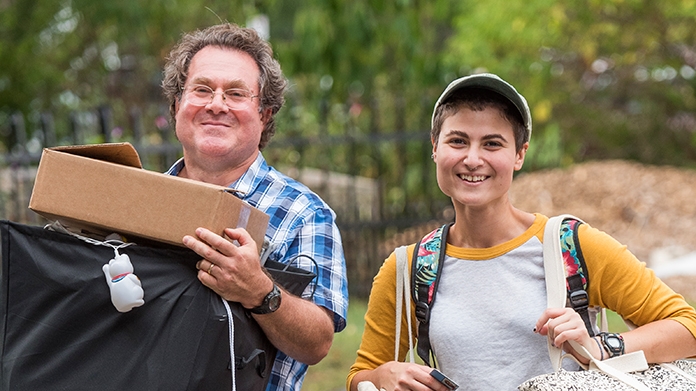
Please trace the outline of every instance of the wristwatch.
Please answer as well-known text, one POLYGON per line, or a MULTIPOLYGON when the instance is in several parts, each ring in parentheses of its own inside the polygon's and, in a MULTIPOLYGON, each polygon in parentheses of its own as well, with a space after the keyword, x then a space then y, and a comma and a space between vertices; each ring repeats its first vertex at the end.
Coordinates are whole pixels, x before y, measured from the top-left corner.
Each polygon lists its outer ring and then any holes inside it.
POLYGON ((250 312, 257 314, 266 314, 274 312, 280 307, 281 301, 281 291, 275 283, 272 290, 265 296, 261 305, 250 309, 250 312))
POLYGON ((601 338, 602 343, 605 349, 609 354, 609 358, 618 356, 623 355, 625 349, 623 337, 619 334, 613 333, 600 332, 599 335, 601 338))

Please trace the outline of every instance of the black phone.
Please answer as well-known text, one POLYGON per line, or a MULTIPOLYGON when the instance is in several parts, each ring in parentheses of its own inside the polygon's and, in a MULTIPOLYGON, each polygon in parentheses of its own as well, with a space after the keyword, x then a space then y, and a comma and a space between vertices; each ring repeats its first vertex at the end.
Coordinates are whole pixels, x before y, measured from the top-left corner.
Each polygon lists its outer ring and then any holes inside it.
POLYGON ((437 369, 433 369, 430 373, 430 375, 440 382, 441 384, 445 385, 448 389, 453 391, 458 389, 459 386, 452 380, 446 376, 441 372, 437 369))

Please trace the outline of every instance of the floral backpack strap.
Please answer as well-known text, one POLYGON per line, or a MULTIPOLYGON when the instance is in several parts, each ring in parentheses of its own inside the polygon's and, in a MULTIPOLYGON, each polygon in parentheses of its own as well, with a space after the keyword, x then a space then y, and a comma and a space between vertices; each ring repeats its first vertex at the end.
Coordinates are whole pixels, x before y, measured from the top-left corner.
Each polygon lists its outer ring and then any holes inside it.
POLYGON ((585 261, 580 246, 578 236, 578 228, 583 222, 577 219, 569 218, 563 220, 560 230, 561 252, 566 273, 566 286, 568 294, 568 301, 573 309, 580 314, 591 337, 595 335, 588 310, 589 306, 589 298, 588 294, 589 282, 589 278, 585 261))
POLYGON ((413 299, 416 305, 415 314, 419 322, 418 331, 417 353, 428 366, 434 366, 434 359, 431 365, 432 350, 429 339, 429 328, 430 312, 433 305, 440 277, 440 266, 444 258, 448 231, 451 224, 446 224, 429 233, 418 242, 414 249, 412 263, 412 289, 413 299))

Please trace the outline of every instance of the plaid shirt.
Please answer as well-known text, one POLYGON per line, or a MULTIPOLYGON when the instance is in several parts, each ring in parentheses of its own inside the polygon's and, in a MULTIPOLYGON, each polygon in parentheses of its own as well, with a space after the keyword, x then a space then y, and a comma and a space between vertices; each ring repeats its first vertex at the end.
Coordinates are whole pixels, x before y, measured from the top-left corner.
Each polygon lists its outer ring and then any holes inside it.
MULTIPOLYGON (((285 264, 299 254, 310 255, 316 262, 318 267, 315 291, 311 301, 334 312, 334 331, 339 332, 346 326, 348 299, 346 268, 340 233, 335 223, 335 214, 325 202, 303 184, 282 174, 268 165, 260 152, 255 161, 247 171, 234 183, 229 186, 243 193, 237 193, 240 198, 269 215, 270 219, 266 237, 275 248, 268 258, 285 264)), ((271 373, 267 391, 278 390, 300 390, 308 367, 279 351, 271 373)), ((308 270, 315 270, 314 265, 305 257, 299 257, 292 265, 308 270)), ((182 158, 168 170, 167 174, 177 175, 185 165, 182 158)), ((314 281, 306 288, 303 297, 309 298, 314 287, 314 281)))

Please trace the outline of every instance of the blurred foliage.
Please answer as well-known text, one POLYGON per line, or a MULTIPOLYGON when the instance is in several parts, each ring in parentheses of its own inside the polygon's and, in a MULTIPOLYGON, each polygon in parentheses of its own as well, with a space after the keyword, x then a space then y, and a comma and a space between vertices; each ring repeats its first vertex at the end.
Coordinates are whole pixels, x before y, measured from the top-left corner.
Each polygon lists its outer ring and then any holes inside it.
MULTIPOLYGON (((444 55, 446 64, 459 67, 460 74, 483 69, 504 75, 529 99, 534 119, 534 137, 560 132, 561 163, 593 159, 615 158, 636 160, 645 163, 696 166, 696 98, 695 89, 696 47, 696 4, 693 0, 658 2, 631 0, 593 0, 578 2, 539 0, 524 3, 492 0, 457 18, 455 24, 456 33, 449 42, 450 51, 444 55)), ((532 166, 545 166, 552 162, 544 158, 532 161, 532 166)), ((543 146, 531 142, 531 152, 543 146)))
MULTIPOLYGON (((171 134, 165 120, 168 114, 159 86, 164 57, 183 32, 224 21, 266 27, 269 38, 291 84, 286 108, 279 114, 280 131, 270 149, 298 137, 345 137, 357 139, 395 132, 421 139, 422 143, 348 144, 327 155, 316 143, 273 152, 273 158, 288 164, 316 166, 373 178, 386 177, 395 186, 408 186, 400 192, 387 185, 386 196, 397 210, 405 195, 423 196, 423 166, 410 164, 428 157, 427 135, 433 103, 448 81, 473 72, 488 71, 500 74, 528 98, 534 118, 534 131, 525 171, 556 166, 592 159, 616 158, 637 160, 644 163, 696 166, 696 19, 696 1, 587 0, 578 2, 544 0, 516 1, 492 0, 486 2, 401 0, 386 2, 374 0, 311 0, 300 2, 273 0, 167 0, 103 2, 88 0, 0 0, 0 153, 14 143, 10 133, 12 113, 24 114, 28 135, 41 145, 41 113, 52 112, 59 143, 70 143, 69 113, 88 111, 105 104, 113 108, 112 121, 121 140, 132 138, 132 110, 138 107, 147 141, 155 144, 171 134)), ((95 126, 95 115, 83 114, 71 117, 83 127, 95 126)), ((99 134, 86 140, 100 142, 99 134)))

